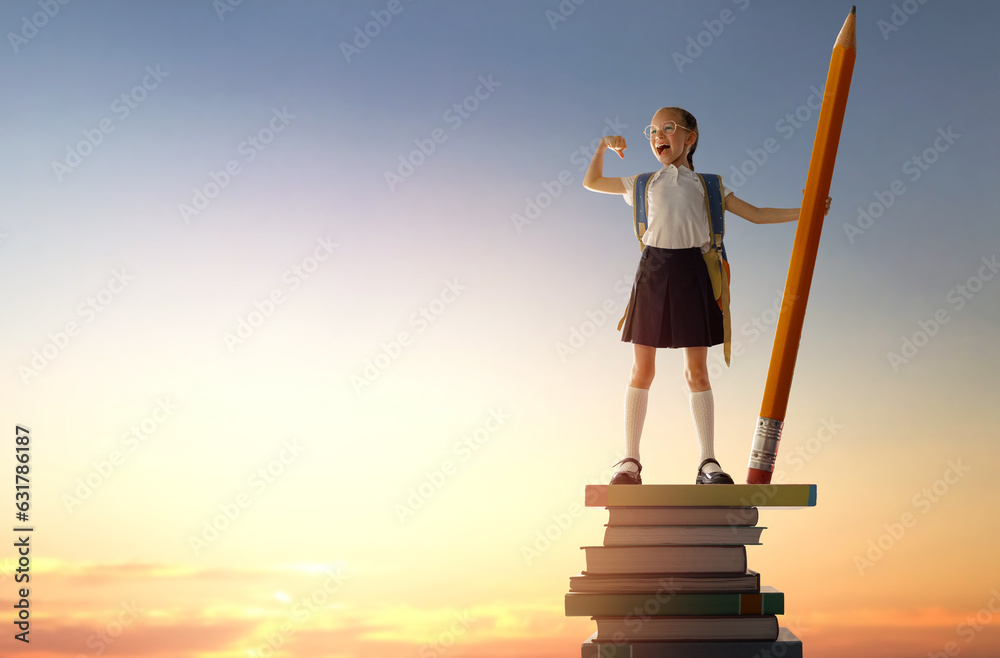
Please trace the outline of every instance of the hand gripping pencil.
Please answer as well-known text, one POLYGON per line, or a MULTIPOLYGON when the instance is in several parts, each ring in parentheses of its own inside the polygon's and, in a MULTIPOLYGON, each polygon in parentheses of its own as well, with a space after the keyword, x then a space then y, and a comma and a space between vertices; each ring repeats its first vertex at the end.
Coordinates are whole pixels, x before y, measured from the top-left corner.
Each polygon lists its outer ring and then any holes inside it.
POLYGON ((856 54, 856 8, 852 7, 834 45, 800 212, 764 393, 760 416, 757 423, 748 467, 747 484, 766 484, 770 482, 787 407, 788 398, 825 212, 825 201, 828 197, 856 54))

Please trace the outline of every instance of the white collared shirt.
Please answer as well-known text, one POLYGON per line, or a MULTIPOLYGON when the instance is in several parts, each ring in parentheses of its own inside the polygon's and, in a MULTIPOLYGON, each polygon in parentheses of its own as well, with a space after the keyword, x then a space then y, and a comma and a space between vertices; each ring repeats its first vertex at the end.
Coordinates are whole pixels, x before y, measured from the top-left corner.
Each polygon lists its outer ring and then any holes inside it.
MULTIPOLYGON (((643 243, 650 246, 673 249, 699 247, 706 253, 711 243, 710 224, 705 203, 704 190, 697 174, 688 168, 665 165, 651 177, 646 190, 648 204, 647 227, 642 239, 643 243)), ((624 198, 628 204, 632 205, 633 190, 637 176, 621 177, 625 189, 624 198)), ((724 199, 731 192, 723 183, 722 194, 724 199)))

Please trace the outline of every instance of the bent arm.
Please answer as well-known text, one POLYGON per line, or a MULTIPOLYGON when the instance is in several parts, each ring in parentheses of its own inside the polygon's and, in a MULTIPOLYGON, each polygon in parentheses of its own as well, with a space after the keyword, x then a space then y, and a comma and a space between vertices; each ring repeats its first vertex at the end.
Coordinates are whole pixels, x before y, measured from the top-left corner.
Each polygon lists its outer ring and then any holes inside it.
POLYGON ((769 224, 790 222, 798 219, 800 208, 759 208, 748 203, 730 193, 725 199, 725 209, 755 224, 769 224))
MULTIPOLYGON (((611 138, 604 138, 600 142, 583 179, 583 186, 587 189, 592 191, 610 194, 625 194, 625 188, 620 178, 616 177, 609 178, 603 176, 603 161, 606 150, 613 147, 606 141, 611 138)), ((624 139, 620 149, 615 149, 621 156, 621 151, 624 147, 624 139)))

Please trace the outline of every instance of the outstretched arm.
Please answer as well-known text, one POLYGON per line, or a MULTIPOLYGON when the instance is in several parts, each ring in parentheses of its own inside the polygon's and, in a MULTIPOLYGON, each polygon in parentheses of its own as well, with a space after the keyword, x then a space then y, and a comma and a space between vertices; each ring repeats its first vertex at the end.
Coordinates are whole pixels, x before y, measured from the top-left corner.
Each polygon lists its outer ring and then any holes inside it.
POLYGON ((611 149, 616 151, 620 157, 624 157, 622 151, 627 147, 624 138, 620 136, 609 136, 601 139, 583 181, 583 185, 587 190, 611 194, 625 194, 625 186, 618 177, 607 178, 603 176, 603 161, 606 150, 611 149))
MULTIPOLYGON (((725 199, 725 209, 755 224, 767 224, 791 222, 798 219, 800 208, 759 208, 742 200, 731 193, 725 199)), ((832 198, 828 197, 825 204, 826 210, 825 214, 829 212, 832 198)))

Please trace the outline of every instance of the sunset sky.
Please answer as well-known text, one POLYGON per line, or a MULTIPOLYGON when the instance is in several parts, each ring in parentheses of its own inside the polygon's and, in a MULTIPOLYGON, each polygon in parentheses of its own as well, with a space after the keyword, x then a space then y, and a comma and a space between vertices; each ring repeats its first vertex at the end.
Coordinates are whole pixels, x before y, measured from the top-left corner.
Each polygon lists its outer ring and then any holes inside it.
MULTIPOLYGON (((259 0, 11 0, 0 5, 4 193, 0 202, 0 256, 4 317, 0 334, 0 409, 9 524, 0 577, 4 657, 323 658, 571 658, 596 627, 589 618, 563 616, 568 578, 585 568, 581 546, 601 543, 606 510, 581 507, 586 483, 606 483, 623 450, 622 411, 633 351, 616 330, 639 257, 629 206, 620 197, 590 193, 580 185, 597 139, 608 133, 626 137, 625 158, 607 157, 605 175, 626 176, 659 168, 641 132, 659 106, 678 105, 694 113, 701 129, 695 169, 720 174, 738 197, 763 208, 799 206, 833 43, 851 4, 744 0, 696 2, 496 1, 263 2, 259 0), (17 425, 30 429, 30 583, 16 582, 15 454, 17 425), (15 604, 30 587, 30 645, 14 640, 15 604)), ((816 508, 761 511, 762 545, 748 548, 750 567, 787 595, 781 620, 802 639, 809 657, 1000 656, 997 369, 1000 364, 1000 233, 996 212, 1000 4, 885 0, 858 4, 857 59, 774 480, 818 485, 816 508)), ((719 346, 708 355, 716 408, 716 453, 724 469, 742 479, 759 408, 796 224, 757 227, 729 214, 726 243, 732 269, 733 361, 727 369, 719 346)), ((644 483, 692 483, 699 459, 679 352, 660 350, 642 442, 644 483)))

